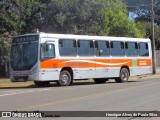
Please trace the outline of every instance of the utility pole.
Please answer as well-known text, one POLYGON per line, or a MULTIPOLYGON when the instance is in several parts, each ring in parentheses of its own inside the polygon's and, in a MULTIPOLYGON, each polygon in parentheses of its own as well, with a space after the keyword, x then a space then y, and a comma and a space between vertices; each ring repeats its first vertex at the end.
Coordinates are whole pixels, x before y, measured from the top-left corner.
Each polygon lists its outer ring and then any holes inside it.
POLYGON ((153 12, 151 12, 152 16, 151 14, 152 18, 151 24, 152 38, 152 42, 151 40, 152 46, 152 70, 153 74, 156 74, 156 57, 155 44, 155 39, 154 26, 154 16, 155 18, 154 11, 154 1, 152 0, 152 7, 151 11, 153 12))

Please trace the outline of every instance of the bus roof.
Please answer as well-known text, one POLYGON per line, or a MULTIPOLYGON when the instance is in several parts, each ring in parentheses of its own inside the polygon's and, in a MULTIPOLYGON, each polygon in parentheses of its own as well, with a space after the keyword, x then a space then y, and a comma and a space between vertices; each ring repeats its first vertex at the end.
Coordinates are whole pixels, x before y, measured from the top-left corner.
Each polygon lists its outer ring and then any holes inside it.
POLYGON ((20 35, 20 36, 35 35, 40 35, 40 37, 45 38, 49 38, 64 39, 77 39, 92 40, 105 40, 120 41, 136 41, 140 42, 138 41, 145 42, 150 42, 150 39, 148 38, 135 38, 123 37, 119 37, 103 36, 95 36, 91 35, 93 36, 87 35, 82 35, 66 34, 57 34, 49 33, 37 32, 39 33, 35 33, 20 35))

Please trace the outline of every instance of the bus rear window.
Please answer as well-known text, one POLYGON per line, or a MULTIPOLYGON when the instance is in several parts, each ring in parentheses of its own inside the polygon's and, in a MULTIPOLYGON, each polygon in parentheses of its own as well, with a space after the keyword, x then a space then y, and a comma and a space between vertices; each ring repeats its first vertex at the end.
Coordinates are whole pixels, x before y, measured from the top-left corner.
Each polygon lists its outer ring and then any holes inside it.
POLYGON ((139 45, 139 49, 138 53, 139 51, 139 56, 149 56, 149 54, 148 43, 142 42, 140 42, 139 45))

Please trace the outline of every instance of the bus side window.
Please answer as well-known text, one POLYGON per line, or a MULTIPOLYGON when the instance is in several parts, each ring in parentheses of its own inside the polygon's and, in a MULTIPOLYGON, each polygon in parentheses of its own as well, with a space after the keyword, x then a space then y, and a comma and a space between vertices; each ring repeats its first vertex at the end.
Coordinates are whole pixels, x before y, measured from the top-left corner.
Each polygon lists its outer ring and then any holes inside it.
POLYGON ((78 55, 81 56, 94 56, 94 45, 92 40, 78 40, 78 55))
POLYGON ((76 56, 77 54, 77 49, 76 40, 70 39, 60 39, 59 42, 59 52, 61 56, 76 56))
POLYGON ((137 43, 135 42, 125 42, 125 48, 126 56, 132 57, 137 56, 138 56, 137 45, 137 43))
POLYGON ((109 45, 109 41, 95 41, 95 45, 96 51, 95 52, 96 56, 109 56, 110 54, 109 45))
POLYGON ((149 56, 149 54, 148 43, 142 42, 140 42, 139 45, 139 56, 149 56))
POLYGON ((111 52, 111 56, 125 56, 124 46, 124 42, 116 41, 111 41, 110 44, 111 42, 110 46, 111 44, 111 50, 110 48, 111 52))

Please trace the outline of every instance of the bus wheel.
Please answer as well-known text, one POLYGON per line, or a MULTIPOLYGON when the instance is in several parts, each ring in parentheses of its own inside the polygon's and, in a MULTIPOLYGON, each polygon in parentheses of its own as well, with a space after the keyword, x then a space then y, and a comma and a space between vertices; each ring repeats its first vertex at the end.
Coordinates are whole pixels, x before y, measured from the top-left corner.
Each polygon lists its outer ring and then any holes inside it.
POLYGON ((127 68, 122 68, 120 71, 120 77, 115 79, 115 80, 117 83, 121 83, 128 82, 129 76, 129 72, 127 68))
POLYGON ((60 77, 57 83, 58 83, 59 86, 68 86, 72 84, 72 78, 70 73, 66 70, 62 71, 61 70, 60 77))
POLYGON ((34 84, 39 87, 47 86, 50 85, 50 82, 46 81, 34 81, 34 84))
POLYGON ((94 81, 97 85, 98 84, 106 83, 107 79, 94 79, 94 81))

